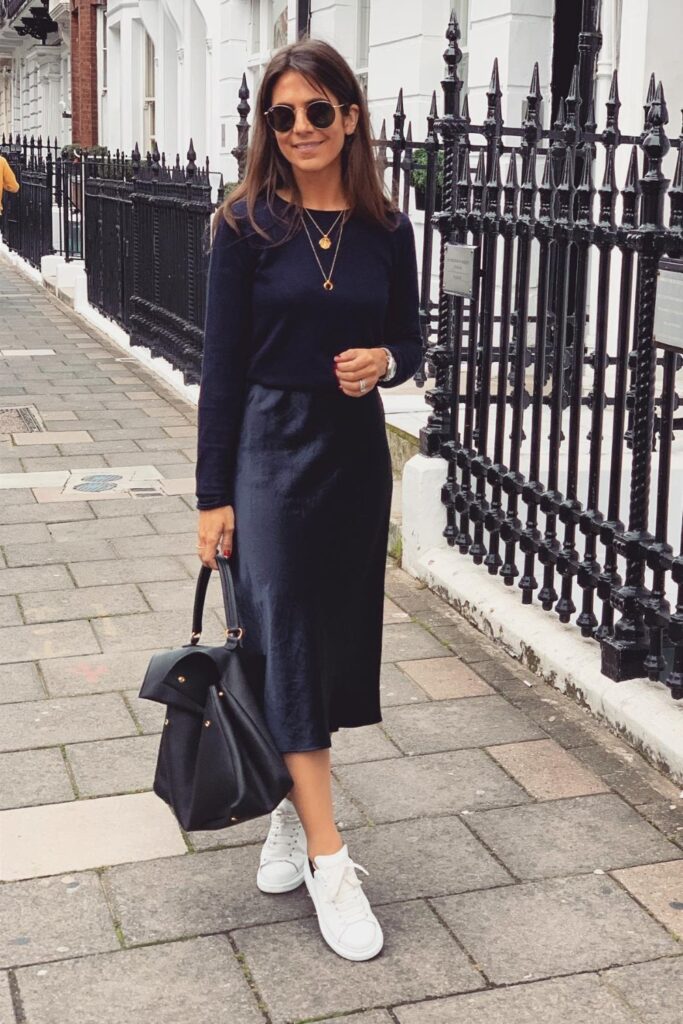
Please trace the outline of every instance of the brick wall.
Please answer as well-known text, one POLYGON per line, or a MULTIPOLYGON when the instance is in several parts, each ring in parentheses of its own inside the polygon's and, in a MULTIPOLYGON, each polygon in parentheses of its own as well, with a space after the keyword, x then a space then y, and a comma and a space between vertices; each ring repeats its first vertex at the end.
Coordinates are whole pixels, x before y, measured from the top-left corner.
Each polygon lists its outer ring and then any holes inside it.
POLYGON ((92 146, 98 143, 97 53, 97 10, 101 0, 71 0, 71 49, 72 103, 72 133, 73 141, 83 146, 92 146))

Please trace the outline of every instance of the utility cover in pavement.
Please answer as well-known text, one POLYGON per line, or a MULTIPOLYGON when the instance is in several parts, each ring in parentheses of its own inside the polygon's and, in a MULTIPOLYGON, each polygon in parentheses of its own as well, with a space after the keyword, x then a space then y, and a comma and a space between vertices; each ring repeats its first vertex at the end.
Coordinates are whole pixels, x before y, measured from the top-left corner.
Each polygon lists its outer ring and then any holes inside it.
POLYGON ((18 407, 0 407, 0 433, 14 433, 44 431, 45 427, 36 408, 31 406, 22 406, 18 407))

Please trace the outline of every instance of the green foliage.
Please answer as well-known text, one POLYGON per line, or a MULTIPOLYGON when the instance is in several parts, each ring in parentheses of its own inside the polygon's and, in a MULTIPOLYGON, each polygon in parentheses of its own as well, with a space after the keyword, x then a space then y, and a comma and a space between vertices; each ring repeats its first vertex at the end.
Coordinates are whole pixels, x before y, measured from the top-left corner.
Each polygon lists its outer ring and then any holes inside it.
MULTIPOLYGON (((417 149, 413 151, 413 167, 411 173, 411 184, 417 189, 423 191, 426 189, 427 177, 427 151, 424 149, 417 149)), ((437 191, 441 190, 443 185, 443 151, 441 148, 437 153, 436 171, 437 191)))

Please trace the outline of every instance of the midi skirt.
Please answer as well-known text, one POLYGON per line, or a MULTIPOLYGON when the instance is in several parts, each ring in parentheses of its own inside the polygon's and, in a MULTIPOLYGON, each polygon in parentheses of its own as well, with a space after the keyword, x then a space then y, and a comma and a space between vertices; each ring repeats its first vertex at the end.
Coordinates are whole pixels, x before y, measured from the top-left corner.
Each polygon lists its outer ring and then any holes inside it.
POLYGON ((251 382, 247 386, 236 456, 233 503, 235 523, 231 563, 245 651, 265 657, 261 706, 276 745, 282 753, 331 747, 331 733, 342 727, 357 727, 381 721, 379 690, 386 558, 392 489, 392 470, 381 397, 376 387, 361 398, 348 397, 339 388, 322 391, 286 390, 251 382))

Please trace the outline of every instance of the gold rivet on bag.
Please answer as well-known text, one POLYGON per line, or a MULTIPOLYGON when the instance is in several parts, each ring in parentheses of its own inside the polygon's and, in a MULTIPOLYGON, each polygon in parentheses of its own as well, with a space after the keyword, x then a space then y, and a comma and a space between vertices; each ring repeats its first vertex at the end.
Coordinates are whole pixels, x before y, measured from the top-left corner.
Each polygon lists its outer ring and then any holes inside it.
POLYGON ((237 817, 232 817, 231 815, 230 819, 231 821, 236 822, 240 819, 237 817))
POLYGON ((207 719, 204 723, 204 724, 206 727, 210 726, 211 723, 210 720, 207 719))
POLYGON ((218 696, 221 697, 223 696, 223 691, 218 691, 218 696))
POLYGON ((164 724, 167 725, 169 724, 169 720, 170 719, 166 718, 164 724))
POLYGON ((178 675, 178 680, 180 683, 184 683, 186 681, 186 677, 181 675, 179 677, 178 675))

